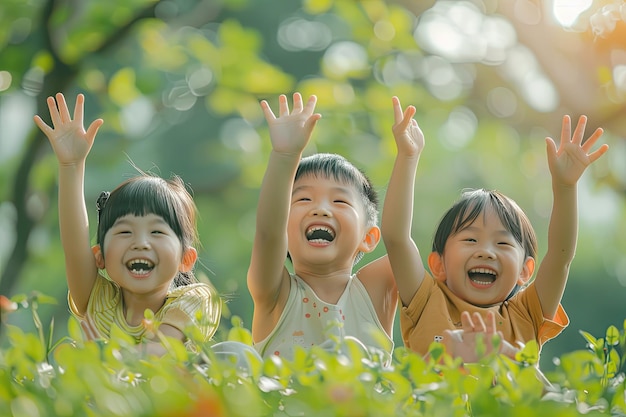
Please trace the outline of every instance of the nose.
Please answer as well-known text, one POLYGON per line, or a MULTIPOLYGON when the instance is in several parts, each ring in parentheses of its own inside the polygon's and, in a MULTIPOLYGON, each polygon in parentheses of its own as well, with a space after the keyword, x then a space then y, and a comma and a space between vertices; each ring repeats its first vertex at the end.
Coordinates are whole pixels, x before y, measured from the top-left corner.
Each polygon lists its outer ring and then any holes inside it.
POLYGON ((311 211, 311 215, 314 216, 327 217, 331 217, 332 214, 327 205, 323 204, 317 204, 311 211))
POLYGON ((132 243, 132 249, 138 250, 149 249, 150 247, 150 243, 147 235, 143 233, 136 233, 135 238, 132 243))
POLYGON ((492 245, 483 245, 478 248, 477 249, 474 255, 476 258, 483 259, 495 259, 496 255, 495 256, 495 252, 491 246, 492 245))

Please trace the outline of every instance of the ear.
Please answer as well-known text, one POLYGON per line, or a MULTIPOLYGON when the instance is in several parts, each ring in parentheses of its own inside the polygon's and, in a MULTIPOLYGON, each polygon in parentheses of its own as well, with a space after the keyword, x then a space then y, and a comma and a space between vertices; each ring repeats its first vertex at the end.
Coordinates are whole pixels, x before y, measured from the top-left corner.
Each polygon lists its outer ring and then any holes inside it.
POLYGON ((517 285, 523 285, 527 283, 533 275, 535 267, 535 258, 528 256, 524 262, 523 268, 517 281, 517 285))
POLYGON ((105 265, 104 258, 100 245, 93 245, 91 249, 94 256, 96 265, 98 269, 105 269, 105 265))
POLYGON ((196 248, 190 247, 184 251, 181 263, 178 269, 182 272, 188 272, 192 270, 198 257, 196 248))
POLYGON ((446 280, 445 267, 443 260, 443 256, 434 251, 429 254, 428 259, 428 265, 432 275, 437 280, 442 282, 446 280))
POLYGON ((359 251, 366 253, 372 252, 377 246, 380 240, 381 236, 380 228, 377 226, 370 227, 359 246, 359 251))

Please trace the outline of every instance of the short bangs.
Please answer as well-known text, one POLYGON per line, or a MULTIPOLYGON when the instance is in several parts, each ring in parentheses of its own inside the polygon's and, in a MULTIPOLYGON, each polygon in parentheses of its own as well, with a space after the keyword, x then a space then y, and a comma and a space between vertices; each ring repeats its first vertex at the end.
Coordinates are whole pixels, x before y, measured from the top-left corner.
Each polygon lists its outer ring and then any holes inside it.
POLYGON ((463 230, 475 221, 480 214, 485 212, 487 208, 492 208, 497 214, 502 224, 513 236, 520 245, 524 248, 526 256, 530 256, 536 259, 537 251, 537 238, 529 219, 516 202, 498 191, 492 190, 479 189, 464 191, 459 199, 444 215, 435 234, 432 250, 442 255, 447 239, 451 236, 463 230))
POLYGON ((177 175, 168 180, 146 174, 127 180, 110 193, 109 197, 104 203, 99 216, 97 240, 101 247, 103 246, 105 234, 114 224, 120 218, 127 215, 143 216, 152 214, 162 217, 177 235, 184 247, 193 246, 197 239, 195 225, 196 213, 194 203, 183 182, 177 175))

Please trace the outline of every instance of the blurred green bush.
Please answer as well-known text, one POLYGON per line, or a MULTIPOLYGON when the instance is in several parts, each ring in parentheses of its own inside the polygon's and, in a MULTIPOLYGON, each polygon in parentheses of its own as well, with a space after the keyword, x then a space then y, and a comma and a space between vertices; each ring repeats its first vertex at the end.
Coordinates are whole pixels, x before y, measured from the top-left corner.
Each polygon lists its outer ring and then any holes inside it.
MULTIPOLYGON (((349 338, 339 343, 333 352, 317 349, 297 351, 292 362, 274 356, 263 361, 249 355, 247 368, 216 357, 209 344, 197 343, 192 351, 176 340, 167 340, 169 352, 162 357, 144 355, 121 331, 106 343, 85 340, 76 320, 69 320, 67 337, 52 343, 52 325, 44 326, 37 313, 39 305, 55 301, 41 294, 34 293, 7 298, 0 295, 2 318, 1 330, 6 333, 6 346, 0 347, 0 415, 19 417, 72 416, 152 416, 422 416, 551 416, 606 415, 621 416, 626 414, 624 366, 625 330, 610 326, 602 339, 581 331, 588 347, 562 356, 555 370, 544 376, 537 369, 537 347, 532 344, 518 354, 517 362, 500 355, 488 355, 480 363, 463 365, 438 349, 432 349, 428 360, 402 348, 396 348, 391 366, 384 365, 382 356, 366 351, 349 338), (7 316, 20 309, 31 311, 37 332, 27 332, 6 322, 7 316)), ((249 343, 249 332, 234 321, 228 339, 249 343)))

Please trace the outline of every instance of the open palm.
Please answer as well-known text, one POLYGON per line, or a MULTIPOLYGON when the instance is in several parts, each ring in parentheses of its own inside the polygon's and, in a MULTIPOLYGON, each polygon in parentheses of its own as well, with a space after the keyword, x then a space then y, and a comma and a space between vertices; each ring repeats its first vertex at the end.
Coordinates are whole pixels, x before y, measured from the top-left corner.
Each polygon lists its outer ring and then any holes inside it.
POLYGON ((290 113, 286 95, 279 96, 279 117, 275 116, 266 100, 261 102, 261 104, 269 128, 273 150, 280 153, 298 153, 302 151, 307 144, 311 136, 312 131, 317 121, 322 116, 314 113, 316 102, 316 97, 312 95, 304 106, 301 95, 298 93, 294 93, 293 98, 293 108, 290 113))
POLYGON ((601 128, 596 129, 588 139, 583 141, 587 119, 584 115, 580 117, 575 130, 571 134, 571 122, 570 117, 566 115, 563 119, 561 137, 558 147, 552 138, 546 138, 549 168, 553 179, 565 185, 575 185, 589 165, 602 156, 608 149, 608 145, 604 144, 594 151, 590 151, 598 139, 602 136, 603 132, 601 128))
POLYGON ((92 147, 96 133, 103 122, 102 119, 98 119, 91 123, 88 129, 85 131, 83 123, 84 105, 84 97, 81 93, 77 97, 74 112, 74 117, 72 120, 63 94, 59 93, 55 97, 48 97, 47 102, 52 122, 52 127, 45 123, 38 115, 34 117, 35 123, 47 137, 51 144, 60 164, 65 165, 76 163, 84 160, 92 147))

